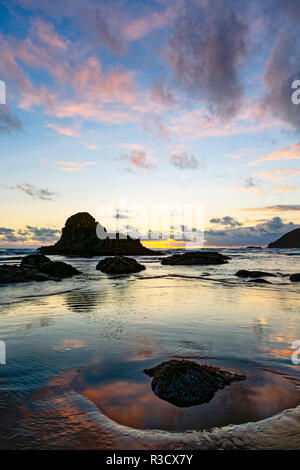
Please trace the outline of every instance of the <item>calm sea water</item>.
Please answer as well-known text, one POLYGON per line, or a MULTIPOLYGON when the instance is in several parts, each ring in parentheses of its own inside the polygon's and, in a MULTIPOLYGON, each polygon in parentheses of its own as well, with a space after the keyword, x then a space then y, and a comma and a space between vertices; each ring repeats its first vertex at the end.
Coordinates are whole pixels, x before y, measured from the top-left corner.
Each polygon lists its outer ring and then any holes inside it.
MULTIPOLYGON (((73 390, 90 400, 106 415, 118 423, 141 429, 183 430, 202 429, 263 419, 300 403, 300 366, 292 363, 292 342, 300 338, 300 283, 291 284, 287 275, 300 271, 300 250, 255 250, 218 250, 232 257, 227 265, 198 267, 176 266, 162 266, 158 257, 138 258, 146 266, 146 270, 136 275, 117 277, 108 276, 95 270, 98 259, 55 257, 71 264, 83 272, 80 276, 59 282, 31 283, 0 287, 0 339, 6 342, 6 365, 0 365, 0 448, 71 448, 79 441, 83 449, 92 447, 88 428, 93 426, 92 421, 77 427, 75 440, 74 410, 71 405, 62 405, 59 413, 52 408, 50 397, 58 403, 65 394, 73 390), (151 389, 151 379, 142 371, 171 358, 185 358, 246 374, 247 379, 217 392, 209 403, 188 408, 179 408, 155 397, 151 389), (238 269, 261 269, 277 274, 270 285, 257 285, 233 276, 238 269)), ((20 263, 15 258, 28 254, 18 250, 0 250, 0 263, 20 263)))

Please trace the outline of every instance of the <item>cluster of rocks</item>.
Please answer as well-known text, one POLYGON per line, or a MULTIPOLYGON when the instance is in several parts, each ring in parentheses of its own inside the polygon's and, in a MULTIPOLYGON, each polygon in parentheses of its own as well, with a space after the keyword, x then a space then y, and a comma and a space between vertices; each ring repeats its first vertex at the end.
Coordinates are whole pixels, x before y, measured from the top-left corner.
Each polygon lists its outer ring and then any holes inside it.
POLYGON ((15 265, 0 265, 0 284, 15 283, 34 281, 39 281, 37 282, 53 280, 56 281, 74 276, 81 273, 75 268, 63 262, 57 261, 52 261, 44 255, 38 254, 30 255, 23 258, 19 266, 15 265))
MULTIPOLYGON (((262 271, 258 271, 254 270, 255 271, 244 270, 240 270, 235 274, 237 277, 244 278, 251 278, 248 282, 252 282, 264 284, 273 284, 269 281, 262 278, 266 277, 276 277, 276 274, 262 271)), ((289 278, 291 282, 300 282, 300 273, 297 273, 290 275, 289 278)))
POLYGON ((233 373, 208 365, 200 365, 194 362, 186 360, 171 360, 162 363, 151 369, 145 369, 144 373, 153 378, 152 379, 151 387, 155 395, 179 407, 185 407, 202 404, 210 401, 213 397, 217 390, 221 389, 235 381, 240 381, 245 380, 246 376, 233 373))

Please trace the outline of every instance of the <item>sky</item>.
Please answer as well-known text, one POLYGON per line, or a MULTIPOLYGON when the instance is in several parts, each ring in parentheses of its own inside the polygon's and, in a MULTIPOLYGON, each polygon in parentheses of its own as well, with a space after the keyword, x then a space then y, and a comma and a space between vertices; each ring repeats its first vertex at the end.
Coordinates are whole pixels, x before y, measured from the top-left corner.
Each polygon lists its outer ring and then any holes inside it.
MULTIPOLYGON (((37 246, 54 243, 68 216, 85 210, 110 229, 118 222, 120 228, 138 229, 144 239, 149 229, 148 211, 154 205, 181 209, 185 206, 201 207, 202 215, 197 221, 184 221, 187 232, 204 233, 204 246, 234 246, 265 245, 300 225, 299 183, 300 179, 300 106, 292 103, 292 82, 300 77, 300 2, 296 0, 209 0, 87 0, 83 2, 79 0, 1 0, 0 5, 0 79, 6 83, 6 104, 0 104, 0 198, 0 247, 37 246), (122 212, 103 215, 103 206, 118 207, 120 199, 127 201, 128 208, 122 212), (139 212, 133 209, 139 203, 139 212)), ((169 219, 161 217, 158 233, 168 234, 169 219)), ((165 246, 177 246, 179 243, 165 242, 165 246)), ((180 220, 174 230, 180 232, 180 220)))

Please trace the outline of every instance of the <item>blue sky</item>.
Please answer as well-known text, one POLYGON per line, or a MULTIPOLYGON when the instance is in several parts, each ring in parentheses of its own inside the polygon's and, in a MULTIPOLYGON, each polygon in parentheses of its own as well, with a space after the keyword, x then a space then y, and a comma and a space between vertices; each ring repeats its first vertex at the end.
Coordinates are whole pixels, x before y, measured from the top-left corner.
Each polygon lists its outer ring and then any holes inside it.
MULTIPOLYGON (((299 225, 300 127, 300 106, 291 104, 291 83, 296 78, 300 79, 298 26, 300 18, 300 2, 276 0, 244 2, 235 0, 78 1, 3 0, 0 6, 0 79, 6 82, 8 103, 0 106, 1 208, 0 245, 40 245, 55 240, 67 217, 79 211, 87 211, 96 216, 100 204, 118 202, 119 197, 126 197, 130 203, 202 204, 204 211, 205 246, 235 246, 267 243, 299 225)), ((127 222, 146 231, 145 221, 132 218, 127 222)))

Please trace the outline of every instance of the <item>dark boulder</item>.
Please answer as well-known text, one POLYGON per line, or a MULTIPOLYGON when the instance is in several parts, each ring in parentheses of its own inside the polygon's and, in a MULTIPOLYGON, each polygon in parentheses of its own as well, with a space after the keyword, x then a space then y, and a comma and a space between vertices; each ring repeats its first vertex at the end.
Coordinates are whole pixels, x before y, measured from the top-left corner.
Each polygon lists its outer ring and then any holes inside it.
POLYGON ((170 360, 159 365, 151 369, 145 369, 144 373, 153 378, 151 386, 155 395, 179 407, 186 407, 209 402, 213 397, 216 391, 223 388, 227 385, 229 385, 234 381, 240 381, 245 379, 245 376, 236 374, 208 365, 202 365, 186 360, 170 360))
POLYGON ((71 277, 80 273, 77 269, 70 265, 66 263, 57 261, 52 261, 44 255, 39 254, 35 254, 24 257, 20 265, 21 268, 29 269, 37 271, 48 275, 54 278, 61 278, 71 277))
POLYGON ((83 256, 85 257, 106 255, 110 256, 119 255, 139 256, 140 255, 156 255, 158 253, 144 247, 138 239, 134 239, 128 236, 127 237, 118 233, 115 235, 116 239, 110 239, 105 228, 99 225, 94 218, 88 212, 80 212, 68 218, 62 232, 61 238, 53 246, 44 246, 39 249, 40 253, 52 255, 60 254, 65 255, 83 256), (102 236, 107 238, 102 239, 97 236, 97 227, 101 229, 102 236))
POLYGON ((266 280, 261 278, 256 278, 258 279, 250 279, 248 282, 263 284, 272 284, 272 283, 266 280))
POLYGON ((0 284, 5 284, 25 282, 34 281, 45 281, 50 280, 49 276, 45 274, 35 271, 28 270, 26 269, 22 269, 18 266, 14 265, 0 265, 0 284))
POLYGON ((296 282, 300 282, 300 273, 294 273, 296 274, 292 274, 289 279, 291 280, 289 281, 296 282))
POLYGON ((198 251, 196 252, 189 252, 182 254, 176 254, 166 258, 162 259, 161 264, 164 265, 217 265, 227 263, 230 257, 221 254, 217 252, 198 251))
POLYGON ((119 256, 118 257, 106 258, 102 260, 97 264, 96 269, 109 274, 123 274, 134 273, 139 272, 145 269, 145 266, 138 263, 135 259, 119 256))
POLYGON ((263 248, 259 246, 249 246, 245 249, 257 250, 261 250, 263 248))
POLYGON ((251 278, 270 277, 276 277, 276 275, 271 273, 260 271, 253 271, 243 270, 239 270, 235 275, 239 277, 245 278, 249 277, 251 278))
POLYGON ((12 265, 4 265, 0 266, 0 284, 14 283, 34 281, 39 281, 37 282, 52 280, 56 281, 65 278, 71 277, 80 273, 77 269, 63 262, 54 262, 45 256, 38 254, 28 255, 22 259, 20 266, 12 265))
POLYGON ((269 244, 267 248, 300 248, 300 227, 289 232, 275 241, 269 244))

